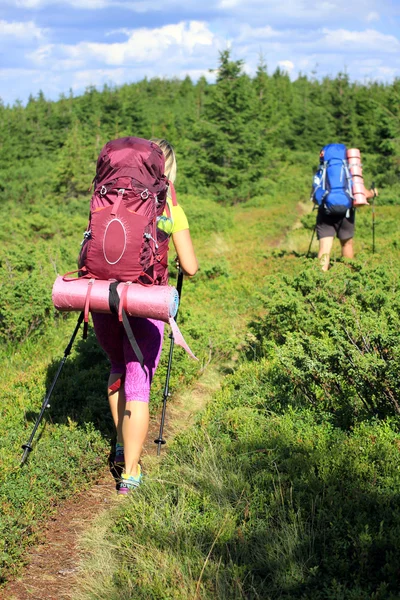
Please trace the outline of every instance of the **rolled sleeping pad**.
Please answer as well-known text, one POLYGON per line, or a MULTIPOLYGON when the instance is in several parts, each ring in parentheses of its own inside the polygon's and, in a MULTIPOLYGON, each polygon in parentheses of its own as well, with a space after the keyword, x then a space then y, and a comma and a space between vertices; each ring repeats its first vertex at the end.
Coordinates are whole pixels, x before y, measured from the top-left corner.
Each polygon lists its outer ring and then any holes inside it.
POLYGON ((349 162, 353 158, 357 160, 357 158, 359 163, 361 159, 361 154, 359 149, 351 148, 352 149, 347 149, 347 158, 349 162))
MULTIPOLYGON (((179 305, 179 294, 174 286, 145 286, 133 283, 120 283, 116 289, 120 298, 120 306, 129 316, 154 319, 163 321, 171 326, 173 338, 176 344, 181 346, 193 358, 197 360, 190 348, 183 337, 174 318, 177 313, 179 305)), ((52 300, 55 308, 60 311, 76 311, 95 312, 111 314, 109 302, 109 292, 110 280, 99 280, 84 278, 65 280, 62 276, 58 276, 54 283, 52 293, 52 300)))
POLYGON ((357 181, 353 182, 353 194, 365 194, 365 189, 364 184, 359 182, 360 181, 357 181))
POLYGON ((362 171, 361 156, 359 149, 352 148, 347 150, 347 158, 349 165, 349 170, 352 177, 353 185, 352 183, 353 202, 353 206, 360 206, 369 204, 366 198, 365 188, 362 171))
POLYGON ((362 168, 362 167, 356 164, 350 164, 349 167, 352 176, 355 177, 363 177, 362 168))

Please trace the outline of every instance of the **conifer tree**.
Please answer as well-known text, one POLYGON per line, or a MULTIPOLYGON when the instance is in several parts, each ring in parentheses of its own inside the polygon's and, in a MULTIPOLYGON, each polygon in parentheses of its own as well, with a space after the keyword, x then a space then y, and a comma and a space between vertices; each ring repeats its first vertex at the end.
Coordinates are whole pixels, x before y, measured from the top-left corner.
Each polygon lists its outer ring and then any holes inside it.
POLYGON ((54 191, 59 193, 65 197, 63 198, 74 197, 87 193, 95 172, 95 164, 97 156, 94 150, 94 145, 89 133, 89 128, 84 128, 80 122, 76 119, 72 125, 60 154, 53 174, 54 180, 54 191))
POLYGON ((257 100, 255 90, 249 77, 243 73, 243 60, 232 61, 229 49, 220 53, 220 60, 216 82, 205 101, 203 117, 199 126, 199 136, 201 140, 199 156, 199 162, 204 181, 221 200, 241 201, 256 193, 262 172, 261 161, 265 152, 265 144, 260 132, 259 122, 257 118, 257 100))

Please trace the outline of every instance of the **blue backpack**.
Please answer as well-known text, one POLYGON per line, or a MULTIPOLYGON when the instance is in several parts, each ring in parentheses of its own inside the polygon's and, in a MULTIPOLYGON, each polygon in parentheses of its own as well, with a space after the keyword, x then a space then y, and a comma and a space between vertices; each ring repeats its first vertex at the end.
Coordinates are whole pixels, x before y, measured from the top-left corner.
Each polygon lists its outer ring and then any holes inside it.
POLYGON ((348 165, 346 150, 346 146, 342 144, 329 144, 322 148, 320 155, 320 166, 314 177, 313 184, 313 193, 312 197, 321 209, 328 215, 344 217, 349 209, 353 207, 352 181, 348 165))

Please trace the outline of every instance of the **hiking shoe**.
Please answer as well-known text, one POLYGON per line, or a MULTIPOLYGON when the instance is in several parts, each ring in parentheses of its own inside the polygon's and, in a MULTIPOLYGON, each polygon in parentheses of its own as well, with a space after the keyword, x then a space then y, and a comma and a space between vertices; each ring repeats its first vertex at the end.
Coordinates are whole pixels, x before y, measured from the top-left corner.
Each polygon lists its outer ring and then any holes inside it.
POLYGON ((124 455, 124 446, 121 444, 117 443, 116 446, 114 460, 114 464, 118 466, 122 466, 125 464, 124 455))
POLYGON ((138 464, 138 475, 134 476, 125 474, 122 474, 119 484, 117 493, 120 495, 126 495, 135 489, 139 487, 142 481, 142 477, 141 468, 138 464))

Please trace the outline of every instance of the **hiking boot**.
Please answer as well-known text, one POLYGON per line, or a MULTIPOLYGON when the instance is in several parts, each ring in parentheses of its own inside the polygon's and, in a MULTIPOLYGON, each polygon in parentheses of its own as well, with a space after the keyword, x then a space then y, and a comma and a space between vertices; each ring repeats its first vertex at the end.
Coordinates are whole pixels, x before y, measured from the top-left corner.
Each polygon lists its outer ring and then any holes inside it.
POLYGON ((141 468, 138 464, 138 475, 136 476, 128 475, 123 473, 121 476, 121 479, 118 486, 118 495, 126 495, 135 489, 139 487, 142 481, 142 477, 141 468))
POLYGON ((116 446, 114 460, 114 464, 117 466, 122 466, 125 464, 124 455, 124 446, 121 444, 117 443, 116 446))

